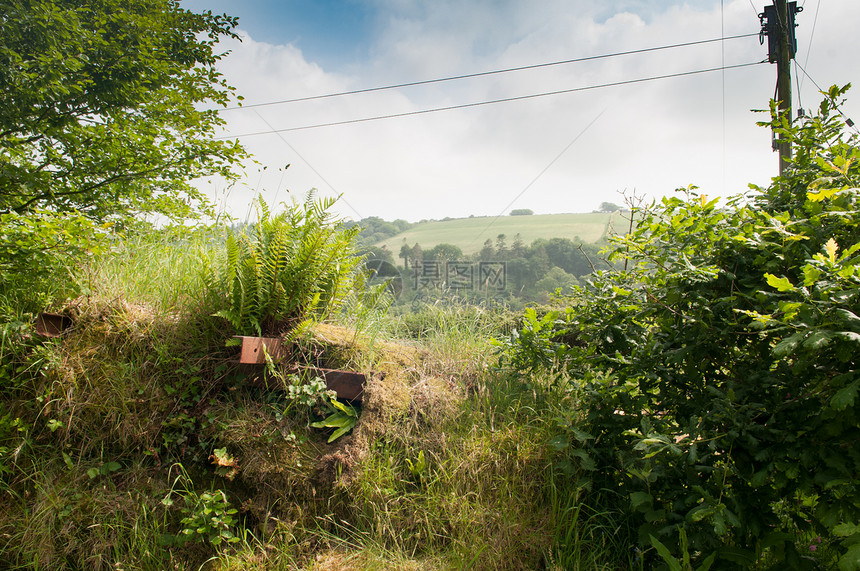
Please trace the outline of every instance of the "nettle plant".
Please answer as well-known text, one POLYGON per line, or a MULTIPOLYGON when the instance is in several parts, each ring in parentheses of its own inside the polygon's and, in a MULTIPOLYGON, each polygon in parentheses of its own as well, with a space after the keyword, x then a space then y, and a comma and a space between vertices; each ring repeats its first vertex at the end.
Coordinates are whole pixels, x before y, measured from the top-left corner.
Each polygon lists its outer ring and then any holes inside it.
POLYGON ((212 285, 223 294, 224 307, 214 315, 227 319, 239 335, 274 336, 289 332, 292 337, 303 331, 316 320, 322 319, 341 306, 361 280, 359 269, 361 259, 355 255, 355 240, 360 227, 348 228, 329 211, 335 199, 317 199, 311 191, 302 204, 296 203, 275 216, 261 199, 259 221, 247 232, 227 236, 227 259, 218 283, 212 285))
POLYGON ((627 271, 601 273, 567 299, 569 307, 541 342, 554 350, 565 337, 576 340, 556 362, 581 378, 585 421, 559 436, 583 469, 590 472, 592 488, 614 490, 639 522, 639 542, 644 547, 660 545, 663 561, 688 561, 718 568, 860 569, 860 373, 860 151, 856 135, 847 136, 837 110, 846 87, 829 90, 816 116, 787 124, 774 111, 767 125, 792 142, 796 151, 789 170, 770 185, 722 203, 696 194, 694 187, 637 211, 637 229, 615 241, 613 259, 627 261, 627 271))

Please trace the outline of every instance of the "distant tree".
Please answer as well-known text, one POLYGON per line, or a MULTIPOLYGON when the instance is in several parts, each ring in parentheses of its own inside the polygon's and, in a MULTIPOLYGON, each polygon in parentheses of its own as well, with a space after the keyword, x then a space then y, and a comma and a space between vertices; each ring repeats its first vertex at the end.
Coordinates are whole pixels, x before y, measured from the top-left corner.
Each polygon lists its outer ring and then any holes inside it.
MULTIPOLYGON (((568 273, 577 276, 581 276, 589 273, 592 271, 588 256, 587 257, 580 248, 581 247, 568 238, 553 238, 549 240, 541 239, 535 241, 530 248, 531 253, 539 249, 544 251, 551 267, 554 266, 562 269, 568 273)), ((593 247, 589 247, 593 252, 593 247)))
POLYGON ((399 255, 404 261, 404 268, 408 269, 409 265, 409 261, 411 257, 412 253, 412 248, 407 245, 409 244, 404 243, 401 248, 399 255))
POLYGON ((599 212, 609 213, 618 211, 621 207, 613 203, 609 202, 602 202, 599 208, 599 212))
POLYGON ((546 240, 537 240, 527 249, 526 257, 528 261, 530 274, 533 276, 535 281, 546 274, 552 266, 546 251, 545 244, 546 240))
POLYGON ((516 257, 506 262, 506 275, 509 288, 515 296, 522 295, 525 289, 533 285, 536 277, 531 273, 529 261, 522 257, 516 257))
POLYGON ((405 220, 401 219, 396 219, 391 223, 397 228, 400 233, 410 228, 413 224, 405 220))
POLYGON ((538 292, 549 294, 554 293, 557 289, 561 289, 563 293, 569 293, 571 287, 578 284, 579 282, 576 276, 570 274, 558 267, 554 267, 549 270, 545 276, 536 282, 535 286, 538 292))
POLYGON ((358 254, 372 260, 382 260, 393 263, 393 253, 384 246, 367 246, 358 250, 358 254))
POLYGON ((496 243, 496 254, 497 258, 502 259, 506 258, 508 251, 506 243, 506 235, 502 233, 497 236, 496 243))
POLYGON ((526 251, 526 247, 521 237, 520 233, 515 234, 515 235, 511 250, 514 257, 522 257, 526 251))
POLYGON ((492 240, 488 239, 484 243, 482 248, 479 254, 479 259, 482 261, 492 261, 495 255, 495 249, 492 240))
POLYGON ((463 253, 461 249, 453 244, 443 243, 436 246, 424 254, 425 258, 432 260, 454 261, 462 259, 463 253))
POLYGON ((515 209, 510 212, 511 217, 512 216, 534 215, 534 211, 530 209, 515 209))
POLYGON ((416 243, 411 250, 411 254, 410 259, 413 265, 418 265, 423 261, 424 257, 423 251, 420 245, 416 243))

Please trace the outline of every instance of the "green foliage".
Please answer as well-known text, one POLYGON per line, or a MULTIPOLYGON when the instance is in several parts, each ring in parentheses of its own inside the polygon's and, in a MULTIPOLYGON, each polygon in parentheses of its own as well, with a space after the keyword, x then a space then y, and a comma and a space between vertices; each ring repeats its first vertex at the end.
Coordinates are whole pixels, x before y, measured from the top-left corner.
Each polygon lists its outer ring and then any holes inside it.
POLYGON ((324 397, 333 397, 333 392, 328 389, 323 379, 317 377, 306 383, 302 383, 297 375, 290 375, 291 382, 287 385, 287 395, 288 399, 306 408, 314 408, 320 405, 324 397))
POLYGON ((576 277, 566 272, 560 268, 555 266, 548 271, 546 275, 536 282, 534 287, 539 292, 547 294, 551 294, 559 291, 563 293, 570 291, 572 287, 578 285, 579 281, 576 277))
POLYGON ((121 466, 118 462, 113 461, 101 464, 98 468, 94 467, 88 469, 86 473, 91 480, 104 476, 106 476, 121 469, 121 466))
POLYGON ((0 291, 9 297, 8 302, 30 312, 40 311, 57 299, 62 300, 76 291, 76 275, 80 267, 90 255, 104 250, 103 228, 99 228, 84 216, 76 213, 60 214, 47 211, 34 211, 23 215, 13 212, 0 213, 0 291))
POLYGON ((361 245, 366 246, 370 246, 394 236, 408 229, 415 225, 404 220, 400 219, 389 222, 375 216, 362 219, 356 223, 348 223, 347 226, 358 225, 361 229, 361 233, 358 240, 361 245))
POLYGON ((550 371, 556 370, 564 363, 569 351, 568 345, 559 339, 559 331, 567 327, 571 313, 551 310, 539 317, 535 308, 527 308, 524 312, 521 325, 510 333, 509 338, 493 341, 500 354, 500 365, 521 373, 545 370, 550 371))
POLYGON ((533 215, 534 211, 530 209, 514 209, 510 211, 510 216, 522 216, 533 215))
POLYGON ((218 282, 211 286, 222 295, 224 307, 214 315, 226 318, 239 334, 261 336, 282 334, 289 331, 292 337, 306 329, 313 321, 322 319, 338 308, 346 299, 355 285, 360 259, 353 254, 358 227, 347 228, 328 211, 335 199, 315 199, 314 194, 309 192, 303 205, 296 203, 279 215, 273 216, 263 201, 260 206, 260 220, 252 229, 250 234, 228 235, 226 247, 226 262, 218 282))
POLYGON ((432 260, 455 261, 463 259, 463 251, 458 247, 451 244, 442 243, 435 246, 424 254, 424 259, 432 260))
POLYGON ((567 299, 569 312, 542 319, 534 340, 513 337, 511 362, 520 366, 561 366, 584 379, 581 399, 588 412, 579 429, 589 436, 570 449, 571 459, 585 469, 593 462, 592 489, 611 489, 630 501, 626 508, 639 519, 640 545, 660 548, 662 560, 688 568, 712 563, 715 569, 774 565, 799 569, 812 568, 811 555, 828 567, 859 569, 857 523, 860 519, 860 452, 855 445, 860 436, 857 361, 860 326, 860 153, 856 137, 845 136, 835 110, 845 89, 832 88, 816 116, 789 126, 773 115, 773 123, 796 147, 791 169, 768 188, 720 204, 690 190, 637 210, 637 229, 615 241, 613 260, 627 260, 627 272, 601 272, 567 299), (822 549, 810 550, 809 537, 824 537, 822 549), (565 339, 563 350, 552 340, 565 339), (557 331, 543 332, 551 322, 557 331))
POLYGON ((330 443, 348 433, 358 423, 359 414, 357 410, 351 406, 340 402, 336 398, 330 397, 330 404, 333 410, 331 414, 324 419, 320 421, 312 423, 310 426, 314 428, 334 428, 336 429, 330 436, 327 442, 330 443))
POLYGON ((414 462, 409 458, 405 458, 405 462, 413 478, 420 480, 422 476, 428 468, 425 456, 423 450, 420 450, 414 462))
MULTIPOLYGON (((682 554, 682 560, 680 561, 672 555, 669 549, 655 537, 651 534, 650 539, 651 545, 656 549, 659 555, 668 566, 671 571, 694 571, 691 563, 690 554, 687 548, 687 540, 684 528, 680 526, 679 530, 680 542, 680 546, 682 554)), ((695 571, 708 571, 714 563, 716 557, 716 553, 711 553, 695 571)))
POLYGON ((198 494, 194 489, 193 483, 180 464, 180 475, 174 480, 172 489, 162 501, 163 506, 170 507, 175 504, 174 496, 178 495, 182 503, 180 509, 183 516, 181 522, 182 528, 178 534, 164 534, 161 541, 166 545, 182 545, 189 542, 207 542, 216 546, 223 542, 236 543, 241 540, 234 534, 233 529, 237 522, 237 510, 231 507, 224 490, 215 490, 198 494))
POLYGON ((230 166, 245 155, 237 143, 211 140, 216 127, 223 123, 215 109, 205 109, 205 104, 227 105, 231 91, 214 67, 221 57, 214 49, 220 37, 234 37, 235 19, 210 13, 194 14, 167 0, 39 0, 30 1, 12 0, 0 7, 0 81, 4 85, 5 103, 0 111, 0 213, 28 214, 40 210, 80 214, 94 220, 129 219, 141 213, 158 213, 177 220, 192 215, 206 205, 205 196, 187 181, 208 174, 230 175, 230 166))

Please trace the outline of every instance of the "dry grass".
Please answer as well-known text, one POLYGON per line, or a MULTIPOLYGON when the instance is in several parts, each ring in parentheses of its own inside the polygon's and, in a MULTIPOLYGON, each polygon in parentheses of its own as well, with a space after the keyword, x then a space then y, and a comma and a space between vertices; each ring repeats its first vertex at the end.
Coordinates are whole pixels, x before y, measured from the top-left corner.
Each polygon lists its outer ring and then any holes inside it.
POLYGON ((544 498, 547 465, 542 428, 504 421, 504 414, 482 402, 494 380, 488 369, 486 334, 468 312, 454 317, 435 316, 435 333, 419 341, 374 338, 333 324, 318 324, 299 348, 306 364, 380 372, 367 384, 360 419, 353 432, 331 444, 308 424, 323 410, 290 409, 282 391, 255 387, 244 381, 224 343, 227 334, 205 315, 177 313, 165 305, 92 297, 71 304, 76 326, 62 339, 42 345, 28 355, 31 366, 10 410, 27 418, 29 446, 14 471, 4 505, 15 514, 0 529, 0 553, 24 569, 38 562, 46 568, 153 568, 196 569, 210 557, 210 569, 535 569, 550 543, 551 511, 544 498), (159 544, 161 534, 177 532, 182 513, 160 503, 171 483, 171 465, 180 462, 198 490, 222 489, 238 512, 242 542, 223 551, 204 543, 167 549, 159 544), (225 448, 239 470, 231 479, 217 475, 209 458, 215 448, 225 448), (113 473, 91 477, 87 472, 115 461, 122 466, 113 473))

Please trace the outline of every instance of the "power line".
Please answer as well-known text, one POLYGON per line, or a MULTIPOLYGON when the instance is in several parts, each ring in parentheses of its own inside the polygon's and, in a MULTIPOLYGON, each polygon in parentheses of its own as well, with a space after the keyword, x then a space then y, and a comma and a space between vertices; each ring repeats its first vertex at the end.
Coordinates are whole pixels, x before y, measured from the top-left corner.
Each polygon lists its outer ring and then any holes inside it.
POLYGON ((471 103, 407 112, 354 119, 264 131, 214 138, 218 140, 229 139, 320 128, 411 116, 446 111, 469 108, 500 103, 519 101, 530 99, 585 91, 609 87, 614 87, 646 82, 741 68, 767 63, 767 60, 741 64, 655 76, 568 89, 471 103))
MULTIPOLYGON (((723 68, 721 71, 721 85, 722 105, 721 109, 722 115, 722 189, 725 193, 726 175, 726 93, 725 70, 725 43, 720 43, 721 53, 721 65, 723 68)), ((720 0, 720 8, 721 36, 725 35, 725 13, 724 0, 720 0)))
MULTIPOLYGON (((836 111, 844 118, 847 125, 857 133, 860 134, 860 130, 856 127, 852 119, 845 114, 837 104, 835 107, 836 111)), ((816 87, 821 93, 827 93, 827 91, 821 88, 819 85, 804 68, 798 64, 795 59, 796 66, 803 72, 804 76, 810 79, 816 87)))
MULTIPOLYGON (((361 220, 362 217, 358 211, 344 198, 342 193, 339 193, 309 162, 286 140, 280 132, 274 131, 278 136, 310 169, 316 175, 333 191, 338 194, 338 200, 342 200, 361 220)), ((274 129, 271 125, 260 113, 255 110, 255 112, 259 118, 271 128, 274 129)))
MULTIPOLYGON (((817 23, 818 18, 821 4, 820 0, 819 0, 817 5, 812 28, 810 35, 809 43, 808 47, 805 61, 804 66, 808 66, 809 59, 811 51, 817 23)), ((802 87, 802 80, 798 87, 798 92, 802 87)))
POLYGON ((753 2, 753 0, 749 0, 749 2, 757 17, 759 14, 758 10, 753 2))
POLYGON ((520 71, 608 58, 704 44, 757 36, 759 33, 723 37, 661 46, 599 55, 524 66, 441 78, 347 91, 268 102, 243 105, 225 108, 226 111, 307 101, 372 92, 458 80, 520 71))
POLYGON ((598 120, 608 109, 604 109, 589 123, 566 145, 563 150, 554 157, 546 167, 539 172, 531 181, 503 208, 497 216, 493 218, 490 222, 477 236, 470 244, 470 246, 479 240, 516 201, 527 191, 576 143, 598 120))

